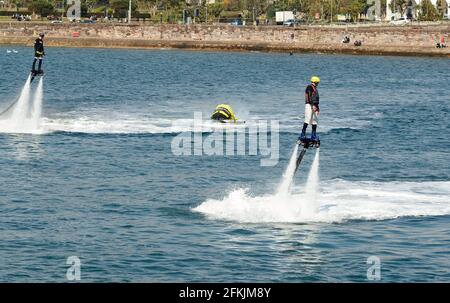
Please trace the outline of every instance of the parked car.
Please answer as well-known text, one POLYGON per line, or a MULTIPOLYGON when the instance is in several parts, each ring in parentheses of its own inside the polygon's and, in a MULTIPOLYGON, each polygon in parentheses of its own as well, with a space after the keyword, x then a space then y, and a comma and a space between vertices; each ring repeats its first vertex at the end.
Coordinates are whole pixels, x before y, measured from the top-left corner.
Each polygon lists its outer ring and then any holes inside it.
POLYGON ((400 19, 390 21, 390 24, 397 25, 405 25, 411 22, 410 21, 410 20, 405 17, 403 17, 399 18, 400 19))
POLYGON ((46 19, 50 21, 53 20, 57 20, 61 19, 57 16, 53 15, 49 15, 45 18, 48 18, 46 19))
POLYGON ((235 19, 231 21, 230 23, 231 25, 235 25, 239 26, 244 24, 243 23, 241 19, 235 19))
POLYGON ((283 22, 283 26, 293 27, 296 23, 294 19, 290 19, 288 20, 287 20, 283 22))
POLYGON ((96 22, 96 21, 88 19, 84 20, 80 20, 80 23, 89 24, 97 23, 96 22))

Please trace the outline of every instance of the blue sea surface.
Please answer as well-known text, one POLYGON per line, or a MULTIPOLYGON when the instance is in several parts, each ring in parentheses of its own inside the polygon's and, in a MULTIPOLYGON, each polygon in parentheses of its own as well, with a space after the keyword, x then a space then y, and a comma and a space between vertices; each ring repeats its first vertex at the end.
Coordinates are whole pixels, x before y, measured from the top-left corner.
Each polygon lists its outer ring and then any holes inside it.
MULTIPOLYGON (((42 124, 36 132, 0 130, 0 282, 66 282, 67 257, 76 256, 81 260, 81 282, 370 282, 368 258, 374 256, 380 260, 380 282, 450 282, 450 60, 437 58, 393 57, 240 52, 211 52, 164 50, 126 50, 46 48, 42 124), (246 155, 175 155, 172 146, 177 137, 191 130, 194 113, 201 114, 206 125, 215 125, 207 119, 218 103, 230 103, 240 120, 248 122, 235 130, 242 131, 261 120, 279 121, 279 158, 273 166, 261 166, 264 154, 251 155, 246 145, 246 155), (295 178, 291 197, 286 201, 276 195, 303 121, 305 87, 312 75, 320 76, 320 117, 318 130, 321 141, 317 214, 307 217, 293 214, 305 201, 305 186, 315 151, 309 150, 295 178)), ((0 47, 0 112, 19 96, 31 68, 32 48, 17 47, 18 53, 6 53, 6 47, 0 47)), ((201 132, 204 139, 211 134, 210 130, 201 132)), ((269 137, 277 130, 269 129, 269 137)))

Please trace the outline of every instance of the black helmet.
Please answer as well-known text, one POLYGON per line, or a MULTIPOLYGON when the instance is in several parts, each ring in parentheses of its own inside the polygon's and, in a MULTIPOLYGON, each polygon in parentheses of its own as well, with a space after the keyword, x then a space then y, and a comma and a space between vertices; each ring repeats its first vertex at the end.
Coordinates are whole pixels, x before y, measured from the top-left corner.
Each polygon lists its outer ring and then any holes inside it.
POLYGON ((42 39, 45 35, 42 31, 40 34, 39 32, 39 37, 42 37, 42 39))

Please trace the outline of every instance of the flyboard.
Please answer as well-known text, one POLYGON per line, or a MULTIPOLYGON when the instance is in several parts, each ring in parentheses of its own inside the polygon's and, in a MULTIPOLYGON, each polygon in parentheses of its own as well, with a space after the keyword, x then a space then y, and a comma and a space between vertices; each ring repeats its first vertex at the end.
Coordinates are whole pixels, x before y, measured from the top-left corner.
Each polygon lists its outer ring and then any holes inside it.
MULTIPOLYGON (((40 77, 44 76, 44 71, 42 70, 38 70, 40 71, 31 71, 30 76, 30 84, 32 83, 35 78, 35 77, 39 76, 40 77)), ((7 107, 7 108, 0 112, 0 116, 4 115, 6 113, 19 101, 20 97, 16 97, 18 98, 7 107)))
POLYGON ((306 138, 306 139, 296 141, 298 142, 296 143, 303 147, 302 148, 296 161, 296 165, 294 173, 297 171, 306 152, 309 148, 320 148, 320 140, 311 140, 310 138, 306 138))
MULTIPOLYGON (((309 148, 320 148, 320 141, 318 137, 317 140, 313 140, 310 138, 306 138, 304 139, 299 139, 296 143, 303 147, 302 148, 296 161, 296 165, 294 173, 295 174, 299 167, 304 156, 309 148)), ((313 114, 315 117, 316 121, 318 121, 318 118, 315 112, 313 110, 313 114)))
POLYGON ((44 75, 44 71, 42 70, 34 71, 36 70, 32 71, 31 70, 31 74, 30 83, 32 83, 35 77, 38 76, 42 76, 44 75))

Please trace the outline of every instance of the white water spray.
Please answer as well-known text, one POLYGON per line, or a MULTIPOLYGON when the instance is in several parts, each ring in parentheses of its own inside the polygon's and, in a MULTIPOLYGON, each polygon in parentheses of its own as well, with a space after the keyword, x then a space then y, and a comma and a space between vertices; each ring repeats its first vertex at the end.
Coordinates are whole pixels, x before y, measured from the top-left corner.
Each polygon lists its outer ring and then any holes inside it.
POLYGON ((37 89, 34 96, 34 101, 32 105, 30 119, 31 117, 31 122, 33 129, 39 129, 40 125, 41 115, 42 111, 43 91, 43 79, 44 78, 40 77, 37 89))
POLYGON ((320 150, 319 147, 316 151, 315 157, 312 164, 308 177, 306 184, 305 193, 306 193, 305 198, 306 198, 302 203, 302 215, 306 217, 311 217, 315 215, 318 211, 318 203, 319 181, 319 154, 320 150))
POLYGON ((320 220, 319 203, 318 199, 319 183, 319 149, 316 150, 315 156, 304 188, 304 192, 298 193, 292 193, 290 188, 293 181, 298 149, 296 144, 287 167, 277 191, 274 195, 269 194, 262 196, 250 196, 247 189, 238 189, 231 192, 221 200, 210 199, 195 208, 194 211, 201 212, 216 218, 236 220, 246 222, 306 222, 320 220))
POLYGON ((31 85, 30 80, 31 76, 29 76, 23 88, 19 97, 15 103, 0 116, 0 132, 15 133, 38 133, 40 125, 43 99, 43 79, 41 76, 32 100, 31 99, 31 85))
POLYGON ((292 182, 294 176, 297 157, 298 149, 299 144, 295 144, 295 146, 290 159, 287 167, 283 175, 282 180, 277 190, 277 195, 287 195, 289 192, 290 186, 292 182))
POLYGON ((30 76, 29 76, 22 90, 19 98, 16 104, 13 106, 11 114, 8 119, 9 125, 12 129, 16 129, 21 127, 24 123, 28 113, 30 96, 31 89, 30 82, 30 76))

